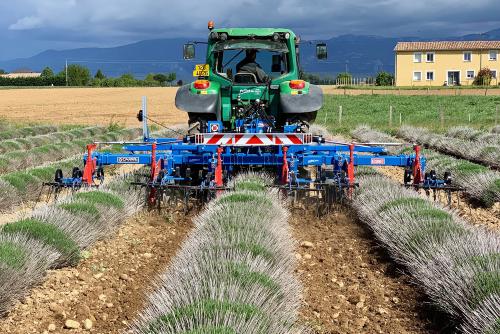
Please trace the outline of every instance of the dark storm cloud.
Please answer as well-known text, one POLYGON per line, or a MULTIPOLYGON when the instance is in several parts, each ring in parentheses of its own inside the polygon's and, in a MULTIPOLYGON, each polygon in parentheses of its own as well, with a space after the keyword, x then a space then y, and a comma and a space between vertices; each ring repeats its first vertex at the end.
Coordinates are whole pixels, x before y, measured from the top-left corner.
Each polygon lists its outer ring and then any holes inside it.
POLYGON ((482 32, 500 27, 500 0, 419 0, 359 0, 355 1, 323 0, 315 1, 293 0, 247 0, 241 1, 217 0, 201 3, 193 1, 132 0, 18 0, 0 2, 0 45, 11 45, 0 49, 0 60, 18 55, 22 56, 41 49, 83 46, 109 46, 148 38, 201 36, 205 33, 207 19, 214 19, 218 26, 274 26, 291 27, 306 38, 323 38, 343 34, 364 34, 392 36, 451 36, 482 32))

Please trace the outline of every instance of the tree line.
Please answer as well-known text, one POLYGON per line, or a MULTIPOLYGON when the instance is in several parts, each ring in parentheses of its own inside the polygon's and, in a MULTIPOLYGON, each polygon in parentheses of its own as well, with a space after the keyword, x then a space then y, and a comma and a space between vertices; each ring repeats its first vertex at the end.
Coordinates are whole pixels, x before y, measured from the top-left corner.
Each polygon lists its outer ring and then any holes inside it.
MULTIPOLYGON (((107 77, 100 68, 93 76, 88 68, 84 66, 76 64, 71 64, 65 69, 56 74, 50 67, 46 67, 42 72, 40 77, 26 77, 12 78, 0 77, 0 86, 80 86, 103 87, 133 87, 137 86, 150 87, 164 86, 177 84, 182 86, 182 80, 175 82, 177 77, 175 72, 169 73, 150 73, 143 79, 135 78, 133 74, 128 73, 117 77, 107 77)), ((0 69, 0 74, 6 74, 6 71, 0 69)))
MULTIPOLYGON (((301 78, 313 84, 322 85, 349 85, 355 82, 351 73, 345 72, 340 73, 335 77, 322 77, 316 74, 311 73, 301 72, 301 78)), ((374 77, 367 77, 363 79, 366 84, 373 84, 377 86, 390 86, 394 85, 395 80, 394 76, 390 73, 381 71, 374 77)))

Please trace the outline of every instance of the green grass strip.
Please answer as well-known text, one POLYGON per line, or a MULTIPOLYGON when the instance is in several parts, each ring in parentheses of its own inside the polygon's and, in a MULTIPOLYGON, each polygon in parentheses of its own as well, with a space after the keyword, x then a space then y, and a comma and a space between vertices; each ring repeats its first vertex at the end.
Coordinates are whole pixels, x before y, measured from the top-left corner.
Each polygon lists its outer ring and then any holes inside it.
POLYGON ((488 168, 480 165, 469 162, 460 159, 459 163, 454 168, 455 172, 460 174, 463 175, 475 174, 484 172, 488 170, 488 168))
POLYGON ((481 302, 489 296, 494 294, 499 295, 500 293, 500 271, 499 270, 495 271, 481 272, 474 275, 473 282, 473 292, 472 303, 473 307, 477 307, 481 302))
POLYGON ((402 197, 404 198, 399 198, 388 202, 384 204, 384 205, 380 207, 379 212, 382 212, 390 209, 396 207, 407 206, 411 206, 417 208, 426 208, 430 207, 430 204, 425 199, 413 197, 402 197))
POLYGON ((120 209, 124 208, 125 204, 123 200, 119 197, 113 194, 107 192, 99 191, 92 191, 88 192, 80 192, 73 196, 76 200, 80 200, 92 204, 97 204, 101 205, 114 207, 120 209))
POLYGON ((210 245, 209 249, 220 250, 229 250, 233 249, 238 250, 242 252, 250 254, 254 258, 261 257, 265 259, 270 262, 274 262, 275 260, 274 254, 268 250, 264 247, 255 242, 237 242, 239 243, 225 244, 227 245, 214 244, 210 245))
POLYGON ((36 177, 24 172, 12 172, 14 173, 7 174, 1 177, 4 180, 15 188, 19 191, 21 192, 25 192, 29 184, 32 184, 36 182, 39 182, 37 178, 36 177))
POLYGON ((496 267, 500 267, 500 253, 491 253, 493 254, 488 254, 480 255, 469 257, 459 263, 458 265, 462 266, 466 263, 470 264, 479 268, 484 271, 490 270, 491 266, 492 265, 496 267))
POLYGON ((179 332, 181 333, 178 334, 239 334, 233 328, 226 326, 201 326, 197 328, 192 330, 179 332))
POLYGON ((452 222, 452 217, 448 212, 435 208, 429 207, 431 208, 425 208, 421 209, 415 208, 409 208, 408 211, 407 211, 412 218, 417 220, 420 219, 432 219, 452 222))
POLYGON ((481 197, 481 199, 487 207, 491 207, 500 197, 500 179, 496 179, 486 190, 482 192, 481 197))
POLYGON ((3 232, 8 233, 20 233, 54 247, 61 253, 68 258, 69 264, 76 264, 80 257, 80 252, 78 246, 72 239, 56 226, 34 219, 25 219, 12 223, 6 224, 2 229, 3 232))
POLYGON ((498 317, 495 322, 490 328, 486 330, 485 334, 496 334, 500 333, 500 317, 498 317))
POLYGON ((253 202, 257 202, 258 204, 267 205, 272 205, 271 201, 268 198, 261 194, 254 193, 250 193, 234 192, 229 195, 224 197, 219 200, 220 203, 230 203, 253 202))
POLYGON ((465 234, 467 231, 461 226, 448 219, 431 219, 422 221, 416 230, 412 231, 409 236, 409 243, 413 245, 417 249, 425 249, 429 242, 429 240, 433 240, 438 243, 442 243, 449 238, 465 234))
POLYGON ((235 185, 235 189, 238 191, 253 191, 260 192, 265 190, 266 189, 266 185, 262 182, 254 181, 240 181, 242 182, 237 182, 235 185))
POLYGON ((258 284, 268 289, 273 292, 279 292, 281 286, 273 280, 270 276, 260 272, 252 271, 250 267, 244 263, 228 262, 226 264, 229 270, 229 273, 232 278, 236 279, 244 285, 258 284))
POLYGON ((249 252, 253 257, 257 257, 259 256, 265 258, 265 259, 270 261, 274 261, 274 254, 268 250, 264 247, 256 243, 244 242, 240 242, 235 245, 235 248, 240 250, 244 252, 249 252))
MULTIPOLYGON (((242 318, 243 321, 248 321, 253 317, 261 317, 265 319, 263 312, 258 308, 249 304, 237 303, 224 300, 204 299, 192 304, 176 308, 169 313, 161 316, 150 324, 147 330, 148 333, 155 334, 164 333, 161 331, 162 325, 173 325, 181 319, 188 319, 193 322, 201 316, 204 317, 200 320, 218 317, 222 320, 224 314, 232 313, 242 318)), ((264 328, 256 328, 256 333, 264 333, 264 328)), ((268 326, 262 325, 262 327, 266 327, 268 326)))
POLYGON ((0 262, 4 263, 9 267, 15 269, 20 269, 24 264, 26 260, 26 252, 23 248, 16 244, 12 242, 8 241, 0 242, 0 262))
POLYGON ((99 211, 95 205, 91 203, 77 202, 73 202, 71 203, 67 203, 59 205, 59 207, 71 213, 78 215, 83 214, 87 214, 95 217, 99 217, 100 216, 100 212, 99 211))

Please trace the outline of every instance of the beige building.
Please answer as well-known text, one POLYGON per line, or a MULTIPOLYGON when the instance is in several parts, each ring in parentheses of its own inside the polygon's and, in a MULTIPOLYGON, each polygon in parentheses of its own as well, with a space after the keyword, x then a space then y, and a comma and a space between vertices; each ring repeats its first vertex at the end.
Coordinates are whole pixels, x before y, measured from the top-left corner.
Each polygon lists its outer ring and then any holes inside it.
POLYGON ((0 77, 9 78, 25 78, 40 77, 41 75, 41 73, 35 72, 23 72, 19 73, 12 73, 0 75, 0 77))
POLYGON ((399 42, 395 48, 396 86, 418 86, 471 85, 481 68, 489 68, 493 74, 492 85, 499 84, 498 77, 500 73, 500 41, 437 41, 435 42, 399 42))

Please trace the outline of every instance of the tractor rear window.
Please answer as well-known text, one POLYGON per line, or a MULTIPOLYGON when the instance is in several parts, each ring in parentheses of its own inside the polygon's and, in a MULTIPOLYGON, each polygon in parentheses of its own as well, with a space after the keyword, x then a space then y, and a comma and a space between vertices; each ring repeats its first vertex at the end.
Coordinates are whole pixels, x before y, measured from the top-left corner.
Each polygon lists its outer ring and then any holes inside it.
POLYGON ((215 51, 216 69, 217 74, 234 81, 243 80, 245 81, 252 80, 253 76, 242 75, 248 73, 255 75, 256 83, 264 83, 263 75, 272 80, 273 79, 288 73, 288 52, 283 52, 271 50, 257 50, 255 58, 252 58, 251 51, 246 51, 251 49, 232 49, 216 52, 215 51), (255 66, 260 67, 261 71, 255 69, 255 66), (244 79, 237 79, 244 77, 244 79))

